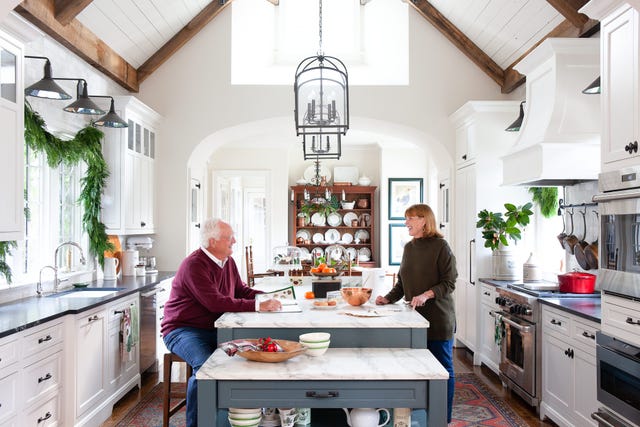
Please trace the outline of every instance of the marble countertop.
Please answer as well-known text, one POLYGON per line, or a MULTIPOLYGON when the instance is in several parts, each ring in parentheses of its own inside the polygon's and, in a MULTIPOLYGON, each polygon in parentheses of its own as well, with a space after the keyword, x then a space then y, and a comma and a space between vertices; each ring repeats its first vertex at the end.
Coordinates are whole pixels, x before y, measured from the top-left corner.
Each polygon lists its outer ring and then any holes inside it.
MULTIPOLYGON (((175 272, 162 271, 155 274, 151 274, 143 276, 122 276, 115 281, 109 281, 97 280, 90 283, 89 288, 124 288, 105 297, 83 298, 60 298, 55 295, 50 295, 39 297, 35 296, 21 299, 6 303, 0 305, 0 338, 69 314, 76 314, 99 306, 124 296, 148 289, 161 281, 174 276, 175 272)), ((59 293, 65 292, 62 288, 59 293)))
MULTIPOLYGON (((305 292, 312 290, 310 281, 303 281, 303 284, 294 286, 296 300, 303 311, 290 313, 268 312, 243 312, 225 313, 215 323, 216 328, 248 328, 255 327, 262 328, 266 327, 309 328, 319 327, 328 328, 429 328, 429 322, 409 306, 401 302, 382 306, 378 306, 371 302, 375 300, 376 295, 372 295, 371 300, 364 305, 355 307, 341 301, 334 309, 316 309, 313 304, 313 300, 304 299, 305 292)), ((268 292, 290 286, 287 278, 280 277, 257 283, 255 288, 268 292)))
POLYGON ((379 380, 407 380, 448 379, 448 373, 429 351, 424 349, 388 348, 329 348, 323 356, 314 357, 302 354, 280 363, 264 363, 249 361, 239 356, 230 357, 220 349, 216 350, 200 369, 197 374, 197 380, 213 379, 218 380, 379 380))

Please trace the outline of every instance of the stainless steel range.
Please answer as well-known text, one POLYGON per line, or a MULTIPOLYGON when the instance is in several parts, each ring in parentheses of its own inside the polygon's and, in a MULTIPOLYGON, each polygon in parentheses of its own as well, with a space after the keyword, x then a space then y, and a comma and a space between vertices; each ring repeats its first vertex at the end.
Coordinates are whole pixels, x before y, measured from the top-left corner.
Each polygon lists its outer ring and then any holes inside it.
POLYGON ((600 297, 600 293, 588 294, 580 294, 560 293, 557 289, 558 285, 550 282, 515 284, 497 288, 498 296, 495 302, 502 308, 499 312, 492 314, 500 321, 504 332, 501 344, 500 379, 506 386, 538 410, 541 396, 541 347, 542 331, 538 330, 541 318, 541 307, 537 298, 600 297))

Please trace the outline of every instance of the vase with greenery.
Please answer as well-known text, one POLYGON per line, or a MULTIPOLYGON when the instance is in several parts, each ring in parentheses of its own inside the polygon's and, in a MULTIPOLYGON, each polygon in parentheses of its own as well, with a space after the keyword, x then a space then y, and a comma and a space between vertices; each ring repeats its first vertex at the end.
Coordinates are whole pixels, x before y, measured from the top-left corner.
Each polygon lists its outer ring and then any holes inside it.
POLYGON ((504 204, 506 212, 502 213, 483 210, 478 213, 478 220, 475 227, 482 229, 482 235, 485 241, 484 246, 493 250, 497 250, 502 246, 507 247, 510 239, 515 243, 522 238, 522 229, 529 224, 531 215, 533 215, 532 207, 532 203, 530 202, 520 206, 509 203, 504 204))
POLYGON ((300 209, 300 214, 303 214, 308 222, 311 217, 314 213, 319 213, 325 217, 325 218, 332 213, 337 212, 338 206, 333 200, 334 196, 329 200, 323 199, 314 199, 309 201, 305 201, 302 205, 300 209))

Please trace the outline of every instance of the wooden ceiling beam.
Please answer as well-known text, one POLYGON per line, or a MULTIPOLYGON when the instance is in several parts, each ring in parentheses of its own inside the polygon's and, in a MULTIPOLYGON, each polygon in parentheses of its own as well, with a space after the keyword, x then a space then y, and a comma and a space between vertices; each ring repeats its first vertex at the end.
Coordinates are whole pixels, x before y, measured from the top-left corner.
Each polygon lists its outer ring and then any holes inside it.
POLYGON ((588 2, 584 0, 547 0, 547 2, 561 14, 576 28, 581 29, 590 19, 584 14, 578 12, 578 10, 588 2))
POLYGON ((407 2, 412 6, 428 21, 456 46, 463 53, 480 68, 493 80, 502 87, 505 79, 505 73, 503 69, 454 25, 432 5, 427 0, 414 0, 407 2))
POLYGON ((585 37, 589 37, 599 31, 599 21, 589 19, 581 28, 576 28, 570 20, 565 20, 523 54, 505 70, 505 83, 502 88, 502 93, 509 93, 525 82, 525 78, 513 68, 534 49, 542 43, 545 39, 555 37, 559 38, 566 37, 570 38, 585 37))
POLYGON ((56 19, 63 25, 67 25, 85 8, 94 0, 54 0, 54 15, 56 19))
POLYGON ((179 49, 191 39, 226 7, 230 4, 232 0, 225 1, 213 0, 184 27, 137 69, 138 83, 142 82, 167 60, 179 49))
POLYGON ((54 16, 54 0, 25 0, 13 10, 32 23, 68 49, 99 70, 129 91, 138 92, 138 86, 137 70, 88 29, 81 24, 78 20, 74 19, 67 25, 62 25, 54 16))

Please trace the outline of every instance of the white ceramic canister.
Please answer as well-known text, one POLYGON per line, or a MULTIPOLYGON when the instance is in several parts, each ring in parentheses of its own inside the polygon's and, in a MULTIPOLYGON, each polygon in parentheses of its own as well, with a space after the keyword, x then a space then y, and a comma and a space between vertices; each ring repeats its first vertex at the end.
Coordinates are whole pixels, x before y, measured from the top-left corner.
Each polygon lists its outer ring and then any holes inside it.
POLYGON ((503 249, 494 250, 492 253, 492 263, 493 279, 498 280, 518 280, 519 274, 516 259, 515 251, 503 249))
POLYGON ((119 260, 117 258, 109 257, 104 257, 103 280, 117 280, 117 268, 119 264, 119 260))
POLYGON ((139 262, 139 254, 138 250, 128 249, 122 252, 122 276, 135 276, 135 268, 139 262))
POLYGON ((534 257, 533 253, 530 253, 530 256, 523 266, 523 282, 527 283, 534 282, 540 282, 542 279, 542 270, 541 266, 537 262, 537 261, 534 257))

